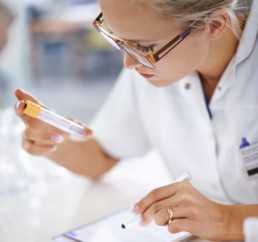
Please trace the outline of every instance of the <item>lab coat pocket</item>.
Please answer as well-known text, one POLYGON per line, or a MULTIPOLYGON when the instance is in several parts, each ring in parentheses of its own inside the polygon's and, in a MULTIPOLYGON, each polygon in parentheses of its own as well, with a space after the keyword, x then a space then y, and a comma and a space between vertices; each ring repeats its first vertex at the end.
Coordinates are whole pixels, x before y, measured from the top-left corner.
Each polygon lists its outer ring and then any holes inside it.
POLYGON ((258 142, 253 144, 249 144, 247 140, 243 139, 243 142, 239 150, 240 161, 242 164, 242 168, 244 171, 245 180, 246 180, 248 186, 256 201, 258 201, 258 142))

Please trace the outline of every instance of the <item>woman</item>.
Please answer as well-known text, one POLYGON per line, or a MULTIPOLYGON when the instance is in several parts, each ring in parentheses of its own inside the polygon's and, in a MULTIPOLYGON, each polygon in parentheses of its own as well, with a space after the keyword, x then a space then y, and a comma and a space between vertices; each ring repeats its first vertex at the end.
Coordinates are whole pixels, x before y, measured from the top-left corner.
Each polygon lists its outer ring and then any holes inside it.
MULTIPOLYGON (((158 150, 175 178, 187 170, 192 176, 192 182, 180 182, 156 189, 145 197, 135 205, 134 211, 142 215, 142 225, 146 225, 153 220, 159 225, 167 225, 170 232, 187 231, 202 238, 215 240, 224 239, 243 239, 242 223, 245 218, 251 216, 258 216, 258 190, 257 163, 255 150, 258 139, 258 119, 257 70, 256 66, 258 50, 257 40, 258 18, 257 4, 243 0, 99 0, 102 12, 94 22, 95 27, 112 45, 124 51, 124 65, 127 69, 122 72, 108 100, 93 122, 92 127, 95 133, 93 137, 81 142, 72 140, 63 133, 21 114, 24 107, 24 101, 17 102, 16 111, 26 124, 23 139, 23 148, 34 155, 43 155, 78 173, 96 179, 113 167, 121 158, 141 155, 154 148, 158 150)), ((18 100, 38 101, 22 90, 16 90, 18 100)))

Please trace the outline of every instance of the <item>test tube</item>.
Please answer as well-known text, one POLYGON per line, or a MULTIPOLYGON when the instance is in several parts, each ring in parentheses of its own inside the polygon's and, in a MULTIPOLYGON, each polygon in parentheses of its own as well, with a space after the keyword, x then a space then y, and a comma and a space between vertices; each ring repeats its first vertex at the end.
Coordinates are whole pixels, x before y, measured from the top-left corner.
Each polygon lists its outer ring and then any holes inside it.
POLYGON ((86 134, 85 128, 82 126, 65 118, 50 111, 44 108, 39 105, 28 100, 26 101, 25 102, 25 107, 23 111, 23 113, 24 113, 31 117, 36 118, 43 121, 48 124, 68 133, 74 137, 83 138, 85 138, 86 134))

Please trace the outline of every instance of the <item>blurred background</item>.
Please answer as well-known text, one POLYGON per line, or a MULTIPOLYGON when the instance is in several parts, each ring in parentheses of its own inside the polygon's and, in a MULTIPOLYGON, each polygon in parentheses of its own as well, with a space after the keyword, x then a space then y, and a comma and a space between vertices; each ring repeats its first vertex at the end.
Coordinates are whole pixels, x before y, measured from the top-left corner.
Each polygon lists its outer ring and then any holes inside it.
MULTIPOLYGON (((29 155, 21 147, 21 136, 24 126, 20 119, 15 114, 13 108, 17 100, 14 95, 15 88, 21 88, 31 93, 52 110, 65 117, 73 117, 87 125, 105 100, 114 82, 122 67, 122 54, 107 43, 92 26, 92 22, 98 15, 100 11, 96 0, 0 0, 0 208, 2 197, 17 194, 30 188, 32 184, 40 184, 51 177, 67 176, 67 170, 46 159, 29 155), (34 181, 42 181, 37 183, 34 181)), ((0 235, 2 229, 0 220, 0 235)))
POLYGON ((88 123, 96 111, 104 101, 117 76, 121 69, 122 65, 122 54, 108 45, 105 41, 92 26, 92 21, 96 18, 100 11, 96 0, 0 0, 6 3, 12 10, 16 16, 9 32, 9 40, 7 44, 0 54, 0 109, 11 107, 15 104, 15 99, 13 93, 16 88, 21 88, 33 94, 47 106, 53 109, 61 115, 74 117, 83 122, 88 123))

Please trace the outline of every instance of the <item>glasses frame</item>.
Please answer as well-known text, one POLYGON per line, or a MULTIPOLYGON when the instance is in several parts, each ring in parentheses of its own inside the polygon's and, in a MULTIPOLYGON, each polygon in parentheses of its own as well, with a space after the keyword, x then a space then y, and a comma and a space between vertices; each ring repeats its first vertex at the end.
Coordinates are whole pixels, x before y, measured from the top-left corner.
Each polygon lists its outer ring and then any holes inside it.
POLYGON ((134 59, 141 64, 152 69, 155 68, 155 64, 161 59, 165 56, 179 44, 191 33, 192 29, 192 27, 187 28, 187 29, 178 35, 158 50, 156 52, 152 53, 151 52, 144 54, 136 50, 134 46, 129 44, 130 43, 125 43, 117 37, 115 36, 111 33, 102 28, 101 25, 104 21, 104 18, 102 12, 98 15, 98 16, 93 22, 92 24, 101 35, 112 45, 118 49, 124 51, 128 54, 134 59), (150 65, 146 65, 146 63, 141 62, 128 51, 129 49, 135 53, 135 54, 140 56, 143 58, 145 58, 150 65), (107 38, 105 38, 105 36, 109 38, 110 42, 109 42, 107 38), (114 46, 111 42, 112 41, 115 45, 114 46))

